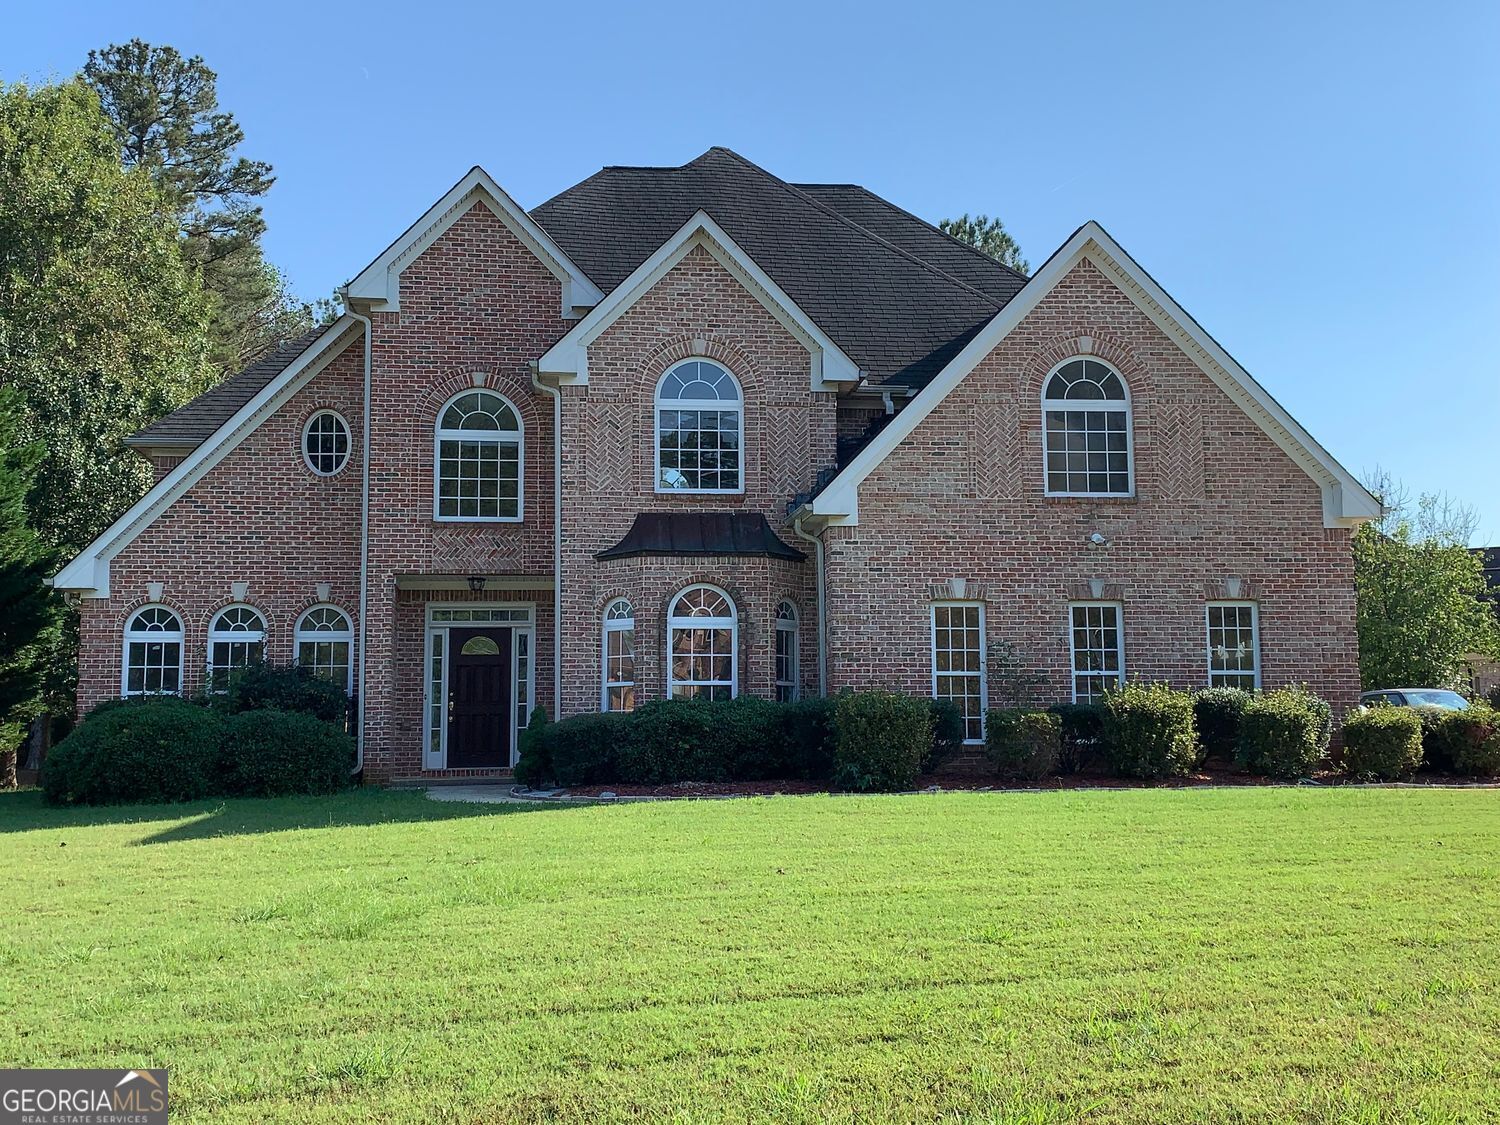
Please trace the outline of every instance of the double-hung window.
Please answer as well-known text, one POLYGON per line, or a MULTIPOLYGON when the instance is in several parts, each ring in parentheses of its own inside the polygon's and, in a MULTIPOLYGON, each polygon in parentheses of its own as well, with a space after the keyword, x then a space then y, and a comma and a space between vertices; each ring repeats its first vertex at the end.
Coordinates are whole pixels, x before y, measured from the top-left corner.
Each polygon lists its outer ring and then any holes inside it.
POLYGON ((743 404, 740 386, 727 370, 707 360, 691 360, 675 366, 661 378, 656 391, 656 492, 744 493, 743 460, 743 404))
POLYGON ((522 513, 523 432, 519 417, 511 403, 494 392, 475 390, 463 392, 447 403, 439 415, 436 437, 436 461, 434 479, 434 518, 440 521, 520 521, 522 513))
POLYGON ((352 690, 352 663, 351 658, 353 631, 350 619, 338 608, 328 605, 312 607, 298 619, 294 632, 295 662, 315 675, 337 684, 347 692, 352 690))
POLYGON ((1054 496, 1129 496, 1133 491, 1131 407, 1126 384, 1114 370, 1098 360, 1080 358, 1069 361, 1050 374, 1045 383, 1042 406, 1044 423, 1045 493, 1054 496))
POLYGON ((1090 703, 1100 701, 1107 691, 1123 683, 1125 674, 1124 638, 1121 606, 1116 603, 1076 603, 1069 606, 1073 694, 1074 703, 1090 703))
POLYGON ((932 621, 931 641, 933 666, 932 693, 934 698, 948 700, 957 705, 963 717, 966 742, 982 741, 986 690, 984 606, 978 602, 963 603, 936 603, 931 607, 932 621))
POLYGON ((604 711, 633 711, 635 704, 635 624, 632 604, 627 598, 616 598, 606 607, 603 625, 603 684, 602 703, 604 711))
POLYGON ((230 675, 235 670, 263 660, 266 629, 264 618, 252 606, 230 606, 221 612, 211 622, 208 639, 208 691, 221 692, 227 689, 230 675))
POLYGON ((181 693, 183 628, 181 618, 162 605, 149 605, 132 615, 125 628, 122 679, 122 696, 181 693))
POLYGON ((789 601, 782 601, 778 606, 775 623, 775 693, 778 702, 791 702, 797 700, 800 694, 799 627, 799 617, 796 607, 789 601))
POLYGON ((1229 687, 1253 690, 1260 686, 1260 670, 1257 608, 1254 603, 1209 603, 1206 608, 1208 680, 1210 687, 1229 687))
POLYGON ((668 619, 668 693, 670 698, 685 699, 728 700, 737 694, 737 614, 734 604, 727 594, 711 586, 701 585, 687 588, 672 601, 668 619))

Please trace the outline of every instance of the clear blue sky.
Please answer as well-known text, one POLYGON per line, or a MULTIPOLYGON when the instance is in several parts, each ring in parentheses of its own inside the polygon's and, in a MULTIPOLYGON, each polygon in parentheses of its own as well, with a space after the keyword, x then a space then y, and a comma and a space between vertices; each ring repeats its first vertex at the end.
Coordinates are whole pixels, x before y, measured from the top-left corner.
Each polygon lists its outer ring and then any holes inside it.
POLYGON ((607 164, 679 164, 714 144, 730 146, 788 180, 858 182, 933 221, 967 209, 1001 215, 1035 266, 1087 218, 1097 219, 1353 472, 1382 465, 1416 490, 1444 490, 1481 510, 1480 541, 1500 542, 1500 10, 1495 3, 1063 4, 801 3, 711 4, 305 4, 41 3, 12 5, 0 43, 0 80, 69 76, 91 48, 135 36, 201 55, 219 72, 221 102, 245 127, 245 154, 272 162, 279 178, 266 203, 268 253, 305 297, 323 296, 362 267, 471 166, 481 163, 528 208, 607 164))

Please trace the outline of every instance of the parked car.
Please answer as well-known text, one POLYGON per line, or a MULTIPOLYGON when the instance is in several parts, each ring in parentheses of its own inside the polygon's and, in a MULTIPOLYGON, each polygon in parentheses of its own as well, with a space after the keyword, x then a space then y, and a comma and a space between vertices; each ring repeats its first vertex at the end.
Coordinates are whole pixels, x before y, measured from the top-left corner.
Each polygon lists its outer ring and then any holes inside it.
POLYGON ((1363 692, 1359 699, 1362 706, 1371 706, 1383 704, 1397 706, 1431 706, 1451 710, 1467 710, 1470 703, 1460 694, 1451 690, 1423 688, 1394 688, 1363 692))

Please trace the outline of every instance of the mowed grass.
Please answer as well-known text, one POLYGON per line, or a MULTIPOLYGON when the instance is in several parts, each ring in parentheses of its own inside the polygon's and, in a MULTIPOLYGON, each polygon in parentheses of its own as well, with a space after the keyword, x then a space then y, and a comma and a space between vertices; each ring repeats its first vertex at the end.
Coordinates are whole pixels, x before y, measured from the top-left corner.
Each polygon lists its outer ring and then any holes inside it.
POLYGON ((33 794, 0 796, 0 1058, 9 1066, 167 1065, 179 1120, 672 1120, 1090 1122, 1472 1122, 1500 1120, 1500 791, 1245 789, 782 799, 545 809, 441 804, 409 792, 120 810, 51 811, 33 794))

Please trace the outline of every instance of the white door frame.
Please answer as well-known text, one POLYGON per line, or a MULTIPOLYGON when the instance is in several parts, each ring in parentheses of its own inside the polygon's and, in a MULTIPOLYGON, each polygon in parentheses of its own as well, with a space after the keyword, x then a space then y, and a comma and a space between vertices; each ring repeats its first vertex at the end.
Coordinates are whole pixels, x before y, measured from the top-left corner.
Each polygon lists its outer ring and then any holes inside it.
POLYGON ((512 636, 511 652, 512 714, 509 729, 509 765, 514 766, 519 755, 519 735, 525 724, 521 716, 535 704, 536 604, 531 602, 429 602, 426 607, 422 657, 423 701, 422 718, 423 770, 447 770, 447 734, 446 705, 441 705, 439 721, 434 722, 434 700, 445 703, 448 693, 449 633, 452 628, 510 628, 512 636))

